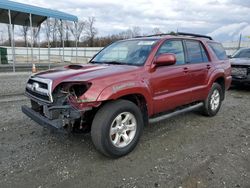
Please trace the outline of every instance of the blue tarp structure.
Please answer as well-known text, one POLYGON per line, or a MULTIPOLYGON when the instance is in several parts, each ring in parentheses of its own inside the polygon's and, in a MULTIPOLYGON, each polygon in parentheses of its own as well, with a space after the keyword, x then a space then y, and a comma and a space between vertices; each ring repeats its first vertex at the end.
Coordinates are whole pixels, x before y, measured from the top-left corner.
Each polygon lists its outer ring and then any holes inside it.
POLYGON ((25 25, 29 26, 30 25, 29 18, 30 13, 32 16, 32 25, 35 26, 39 26, 42 22, 48 18, 54 18, 60 20, 74 21, 78 21, 77 17, 66 13, 55 10, 44 8, 39 7, 25 4, 15 2, 6 0, 0 0, 0 23, 9 23, 8 11, 10 10, 11 12, 12 24, 17 25, 25 25))
MULTIPOLYGON (((35 27, 39 27, 46 19, 51 18, 56 19, 61 21, 61 26, 63 25, 63 21, 72 21, 76 22, 79 20, 76 16, 59 11, 30 5, 20 3, 7 0, 0 0, 0 23, 4 23, 9 24, 9 27, 11 31, 11 38, 12 54, 13 68, 13 72, 15 72, 15 52, 14 31, 14 27, 10 27, 13 25, 29 26, 30 28, 35 27)), ((34 33, 32 32, 31 31, 31 36, 32 40, 31 45, 31 51, 32 63, 34 63, 33 60, 33 37, 34 33)), ((50 57, 50 50, 49 39, 48 42, 48 56, 50 57)), ((64 47, 64 38, 63 40, 63 49, 64 47)), ((50 58, 49 59, 49 65, 50 63, 50 58)), ((39 49, 39 54, 40 52, 40 47, 39 49)), ((63 62, 64 60, 64 55, 63 57, 63 62)), ((64 54, 64 49, 63 52, 64 54)))

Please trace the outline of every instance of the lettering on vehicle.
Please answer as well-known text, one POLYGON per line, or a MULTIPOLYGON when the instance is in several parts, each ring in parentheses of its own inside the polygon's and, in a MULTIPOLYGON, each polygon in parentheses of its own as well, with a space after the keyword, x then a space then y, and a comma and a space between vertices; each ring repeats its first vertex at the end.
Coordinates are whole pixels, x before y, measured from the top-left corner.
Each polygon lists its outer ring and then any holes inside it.
POLYGON ((125 88, 127 88, 135 86, 135 83, 133 82, 128 82, 130 83, 126 83, 116 86, 113 87, 113 91, 116 92, 125 88))

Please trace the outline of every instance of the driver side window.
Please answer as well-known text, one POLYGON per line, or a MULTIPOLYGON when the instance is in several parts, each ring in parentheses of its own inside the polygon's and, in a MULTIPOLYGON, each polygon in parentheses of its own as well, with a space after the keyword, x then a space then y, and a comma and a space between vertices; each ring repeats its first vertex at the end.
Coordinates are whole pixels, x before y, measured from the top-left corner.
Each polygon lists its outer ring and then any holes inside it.
POLYGON ((159 49, 157 53, 157 56, 164 53, 170 53, 175 54, 176 58, 176 63, 177 65, 181 65, 185 64, 185 59, 183 46, 182 41, 176 40, 168 40, 163 43, 163 44, 159 49))

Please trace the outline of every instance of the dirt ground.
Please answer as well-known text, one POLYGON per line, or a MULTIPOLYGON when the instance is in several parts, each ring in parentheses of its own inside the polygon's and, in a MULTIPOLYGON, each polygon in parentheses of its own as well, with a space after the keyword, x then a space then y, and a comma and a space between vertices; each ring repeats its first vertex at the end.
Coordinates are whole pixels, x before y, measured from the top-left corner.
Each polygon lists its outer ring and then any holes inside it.
POLYGON ((146 127, 139 144, 133 152, 122 158, 114 160, 106 158, 95 150, 89 135, 75 135, 67 136, 51 132, 39 126, 21 113, 20 106, 30 102, 20 95, 8 97, 0 97, 0 187, 4 188, 11 187, 35 187, 39 188, 48 187, 87 187, 91 188, 104 187, 133 187, 200 188, 206 187, 217 188, 230 188, 237 187, 250 188, 250 89, 237 88, 229 91, 218 115, 210 119, 194 112, 175 117, 146 127))

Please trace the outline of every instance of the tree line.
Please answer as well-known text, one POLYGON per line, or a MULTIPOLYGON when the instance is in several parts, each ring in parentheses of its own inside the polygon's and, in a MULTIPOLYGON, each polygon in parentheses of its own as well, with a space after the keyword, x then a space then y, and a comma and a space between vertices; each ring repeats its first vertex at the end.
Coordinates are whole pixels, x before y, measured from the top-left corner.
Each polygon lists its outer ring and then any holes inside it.
MULTIPOLYGON (((48 19, 42 24, 38 27, 33 27, 31 30, 29 26, 13 26, 14 31, 18 29, 17 33, 19 37, 18 40, 15 40, 15 46, 22 47, 31 47, 31 41, 34 47, 62 47, 64 42, 64 47, 76 47, 74 46, 83 47, 102 47, 107 45, 113 42, 118 40, 131 38, 143 35, 141 28, 136 26, 126 30, 119 33, 106 36, 97 36, 98 32, 97 28, 95 27, 96 21, 95 17, 88 17, 88 19, 77 22, 61 22, 60 20, 52 19, 48 19), (30 36, 34 36, 32 41, 30 36), (30 34, 33 32, 33 35, 30 34)), ((8 40, 4 41, 2 45, 6 46, 10 46, 11 42, 11 29, 8 24, 8 40)), ((150 34, 158 34, 162 33, 159 28, 154 28, 150 34)))

